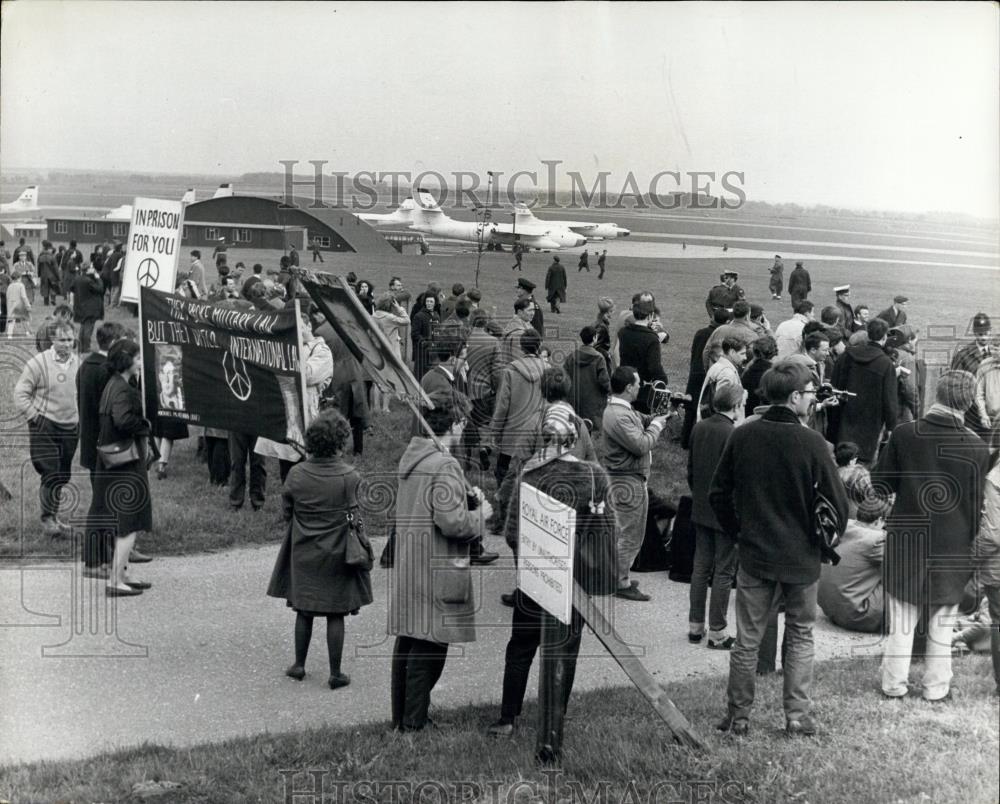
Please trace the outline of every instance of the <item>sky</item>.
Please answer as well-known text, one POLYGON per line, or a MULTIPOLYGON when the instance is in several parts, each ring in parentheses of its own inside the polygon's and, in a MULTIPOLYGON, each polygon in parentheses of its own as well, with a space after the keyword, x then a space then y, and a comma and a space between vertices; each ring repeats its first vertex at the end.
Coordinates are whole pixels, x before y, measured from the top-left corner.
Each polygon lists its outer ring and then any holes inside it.
POLYGON ((690 171, 713 173, 698 182, 715 195, 736 197, 721 184, 723 173, 752 200, 908 211, 956 211, 993 219, 1000 217, 1000 13, 995 3, 471 3, 467 4, 15 1, 3 3, 0 38, 0 167, 78 168, 237 176, 245 172, 283 170, 279 160, 327 162, 324 171, 499 172, 536 171, 544 192, 547 160, 558 160, 556 184, 565 190, 575 170, 588 187, 606 170, 608 190, 619 191, 631 173, 641 191, 691 189, 690 171), (666 176, 651 184, 661 171, 678 171, 682 181, 666 176))

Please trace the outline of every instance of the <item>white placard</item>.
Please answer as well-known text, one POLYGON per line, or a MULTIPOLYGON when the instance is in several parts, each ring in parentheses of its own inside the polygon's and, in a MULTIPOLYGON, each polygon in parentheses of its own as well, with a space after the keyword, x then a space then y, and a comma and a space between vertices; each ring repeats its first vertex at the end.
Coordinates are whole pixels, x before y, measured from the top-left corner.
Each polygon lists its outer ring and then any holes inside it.
POLYGON ((520 483, 520 506, 518 528, 518 563, 517 584, 519 589, 533 599, 540 607, 565 624, 569 624, 572 608, 573 578, 573 560, 575 541, 575 511, 526 483, 520 483))
POLYGON ((121 277, 122 285, 121 300, 138 304, 138 290, 140 286, 151 287, 167 293, 174 293, 183 226, 184 204, 179 201, 136 197, 134 202, 124 264, 121 277))

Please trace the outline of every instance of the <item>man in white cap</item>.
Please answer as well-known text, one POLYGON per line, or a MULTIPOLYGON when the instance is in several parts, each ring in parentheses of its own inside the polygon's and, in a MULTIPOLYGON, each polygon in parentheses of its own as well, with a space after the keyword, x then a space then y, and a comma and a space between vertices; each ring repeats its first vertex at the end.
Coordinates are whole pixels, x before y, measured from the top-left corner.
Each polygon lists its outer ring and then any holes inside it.
POLYGON ((845 284, 833 288, 836 298, 835 305, 841 313, 841 320, 840 324, 846 338, 848 336, 855 331, 854 311, 850 298, 851 288, 850 284, 845 284))

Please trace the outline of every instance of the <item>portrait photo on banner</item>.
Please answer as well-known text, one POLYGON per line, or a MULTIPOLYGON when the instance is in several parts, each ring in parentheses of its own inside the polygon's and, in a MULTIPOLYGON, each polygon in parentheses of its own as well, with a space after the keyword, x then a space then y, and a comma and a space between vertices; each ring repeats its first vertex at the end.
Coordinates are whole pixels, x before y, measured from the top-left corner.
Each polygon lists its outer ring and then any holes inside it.
POLYGON ((183 354, 180 345, 162 344, 154 345, 156 365, 158 400, 158 413, 162 416, 169 416, 171 411, 181 411, 186 410, 184 398, 183 363, 183 354))

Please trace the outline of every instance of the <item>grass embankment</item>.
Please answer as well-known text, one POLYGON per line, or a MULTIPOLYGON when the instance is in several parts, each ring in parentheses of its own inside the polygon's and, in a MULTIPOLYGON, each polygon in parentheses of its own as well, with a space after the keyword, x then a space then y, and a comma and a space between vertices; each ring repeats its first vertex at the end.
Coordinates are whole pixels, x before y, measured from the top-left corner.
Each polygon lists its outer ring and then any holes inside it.
MULTIPOLYGON (((668 685, 670 696, 707 741, 708 753, 694 752, 669 744, 666 730, 634 688, 616 688, 577 695, 571 700, 563 761, 557 773, 540 769, 533 760, 536 708, 529 703, 513 740, 492 741, 483 731, 496 715, 495 708, 479 706, 432 712, 440 728, 413 735, 393 734, 385 723, 343 728, 332 726, 288 734, 262 735, 181 749, 147 745, 80 761, 46 762, 0 769, 0 797, 15 803, 129 801, 134 784, 162 780, 183 786, 156 799, 162 802, 320 802, 306 794, 292 799, 292 792, 324 789, 329 803, 348 800, 407 801, 427 796, 430 801, 544 802, 711 802, 946 802, 984 804, 998 800, 998 711, 988 659, 973 656, 955 663, 954 700, 933 706, 916 697, 894 702, 882 700, 876 689, 877 663, 871 659, 831 661, 818 664, 813 695, 821 732, 817 738, 787 738, 782 729, 780 676, 761 679, 750 735, 740 738, 717 733, 712 727, 724 710, 725 677, 692 679, 668 685)), ((331 700, 331 721, 336 719, 335 700, 331 700)))

